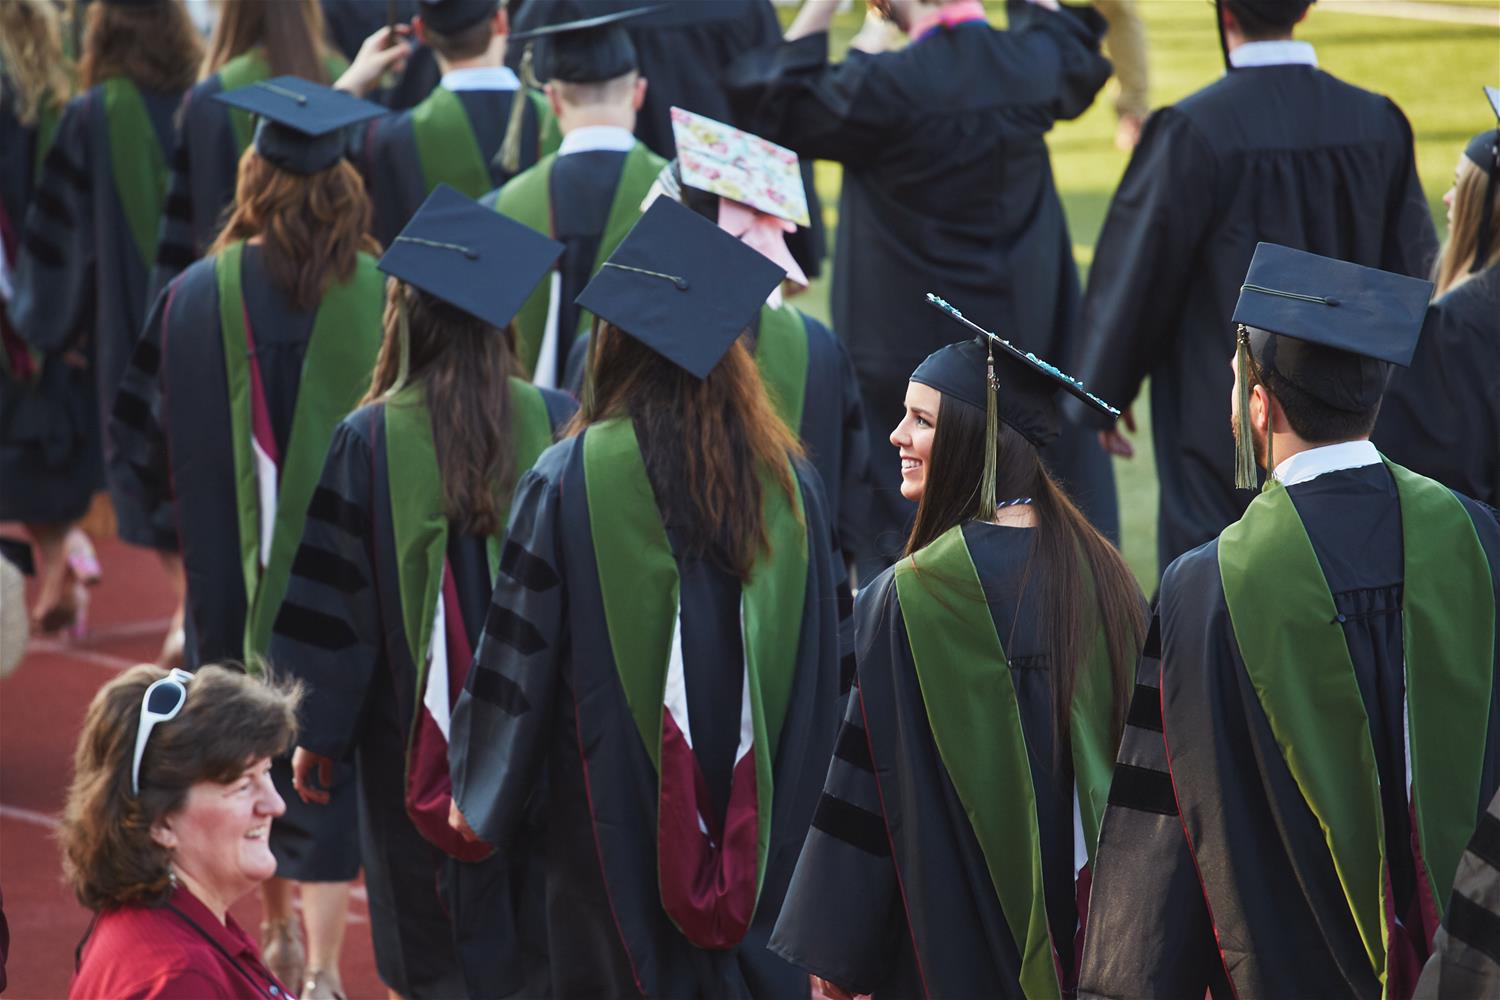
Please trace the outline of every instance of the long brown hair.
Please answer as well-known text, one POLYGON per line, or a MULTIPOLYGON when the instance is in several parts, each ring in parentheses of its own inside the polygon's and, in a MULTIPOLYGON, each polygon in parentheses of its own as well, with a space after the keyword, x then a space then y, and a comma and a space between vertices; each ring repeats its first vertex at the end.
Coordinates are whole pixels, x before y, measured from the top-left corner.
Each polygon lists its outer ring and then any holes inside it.
POLYGON ((360 405, 380 400, 395 386, 400 373, 403 305, 406 316, 409 365, 408 383, 421 386, 430 417, 439 472, 442 479, 445 515, 469 535, 494 536, 505 531, 504 514, 518 474, 511 437, 509 376, 519 374, 513 325, 499 330, 464 311, 394 277, 388 281, 384 325, 385 335, 369 389, 360 405))
POLYGON ((626 415, 632 419, 663 520, 679 532, 687 556, 705 558, 747 582, 758 556, 770 548, 762 513, 762 469, 793 502, 797 488, 787 458, 802 455, 801 445, 776 414, 742 337, 705 379, 701 381, 611 324, 595 321, 590 391, 566 433, 578 434, 591 424, 626 415))
POLYGON ((23 126, 33 126, 44 107, 60 108, 71 96, 72 86, 71 62, 63 50, 60 16, 53 0, 9 0, 0 3, 0 85, 15 94, 16 117, 23 126))
POLYGON ((325 60, 327 52, 321 7, 317 0, 229 0, 222 7, 201 66, 200 80, 217 72, 230 60, 257 46, 263 48, 272 76, 293 75, 318 83, 331 83, 325 60))
POLYGON ((88 8, 82 58, 78 67, 82 86, 89 89, 109 78, 124 76, 144 90, 169 94, 184 92, 193 84, 202 51, 200 38, 181 0, 158 0, 150 5, 121 5, 103 2, 91 3, 88 8))
MULTIPOLYGON (((1008 424, 998 423, 996 497, 1003 499, 1030 497, 1038 525, 1022 585, 1023 592, 1035 579, 1041 588, 1042 630, 1051 668, 1053 707, 1059 753, 1068 743, 1072 699, 1078 670, 1101 628, 1106 636, 1112 677, 1112 739, 1120 738, 1137 660, 1145 636, 1144 603, 1140 589, 1118 550, 1093 527, 1047 471, 1035 446, 1008 424), (1088 578, 1093 578, 1094 606, 1088 607, 1088 578)), ((986 421, 984 413, 945 394, 939 405, 925 487, 904 555, 911 556, 954 526, 975 518, 985 449, 986 421)))
POLYGON ((215 254, 231 243, 259 236, 264 242, 266 264, 271 280, 298 311, 313 311, 331 283, 346 281, 352 276, 359 251, 379 255, 381 246, 370 233, 372 211, 359 171, 344 159, 319 173, 303 176, 283 169, 260 156, 252 144, 241 156, 235 201, 229 218, 208 252, 215 254))
POLYGON ((1486 206, 1486 195, 1489 191, 1487 172, 1465 156, 1460 157, 1456 176, 1451 229, 1436 262, 1432 279, 1435 285, 1434 298, 1439 297, 1468 278, 1478 247, 1478 233, 1481 220, 1488 211, 1490 222, 1490 254, 1482 267, 1487 268, 1500 264, 1500 184, 1496 184, 1495 195, 1486 206))

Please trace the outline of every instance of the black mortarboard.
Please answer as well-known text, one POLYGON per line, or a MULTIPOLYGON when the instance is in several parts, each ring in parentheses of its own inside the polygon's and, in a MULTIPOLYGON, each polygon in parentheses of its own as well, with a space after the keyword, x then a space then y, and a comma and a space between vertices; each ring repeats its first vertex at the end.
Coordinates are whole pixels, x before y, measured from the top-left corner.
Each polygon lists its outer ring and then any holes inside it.
POLYGON ((658 9, 654 6, 642 6, 623 9, 600 9, 577 0, 555 0, 548 14, 561 19, 532 30, 511 35, 510 42, 530 42, 534 45, 533 71, 537 80, 544 82, 554 80, 575 83, 595 83, 615 78, 638 69, 636 49, 626 28, 629 23, 658 9))
POLYGON ((472 200, 447 185, 438 184, 378 262, 381 270, 498 328, 504 328, 563 251, 561 244, 472 200))
POLYGON ((426 26, 444 35, 451 35, 472 25, 487 17, 493 17, 499 8, 499 0, 419 0, 419 15, 426 26))
POLYGON ((924 384, 984 412, 988 406, 988 361, 992 342, 994 346, 997 416, 1040 448, 1056 437, 1061 424, 1056 399, 1058 388, 1071 393, 1088 405, 1114 417, 1120 412, 1086 390, 1081 383, 1029 352, 1025 352, 967 319, 961 312, 941 298, 929 293, 928 302, 979 334, 973 339, 951 344, 929 355, 911 375, 911 380, 924 384))
POLYGON ((785 273, 763 255, 681 204, 666 198, 656 199, 577 298, 577 304, 623 331, 699 379, 704 379, 749 325, 785 273))
MULTIPOLYGON (((1470 269, 1471 273, 1477 272, 1483 268, 1489 257, 1490 242, 1493 236, 1491 229, 1491 207, 1494 203, 1495 190, 1500 178, 1500 127, 1476 135, 1466 147, 1465 156, 1488 175, 1476 241, 1476 253, 1470 269)), ((1500 89, 1486 86, 1483 91, 1493 112, 1500 121, 1500 89)))
MULTIPOLYGON (((1253 362, 1262 380, 1270 373, 1332 408, 1348 412, 1364 411, 1377 404, 1386 386, 1390 365, 1410 365, 1434 285, 1426 280, 1384 271, 1270 243, 1258 243, 1231 320, 1238 325, 1240 419, 1248 422, 1247 359, 1253 362)), ((1242 454, 1236 480, 1240 488, 1254 488, 1254 466, 1247 423, 1240 436, 1242 454)))
POLYGON ((341 91, 294 76, 284 76, 258 82, 214 95, 216 100, 259 116, 253 144, 260 155, 280 168, 302 175, 317 173, 335 165, 345 155, 346 139, 343 131, 347 126, 385 114, 385 108, 341 91))

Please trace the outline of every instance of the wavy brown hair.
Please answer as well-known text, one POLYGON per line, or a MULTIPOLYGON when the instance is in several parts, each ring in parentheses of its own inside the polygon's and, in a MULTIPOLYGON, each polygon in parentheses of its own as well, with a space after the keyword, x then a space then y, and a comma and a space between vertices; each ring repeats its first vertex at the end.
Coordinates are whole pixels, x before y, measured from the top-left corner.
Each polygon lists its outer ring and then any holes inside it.
MULTIPOLYGON (((1016 430, 1001 421, 997 436, 996 497, 1005 498, 1031 497, 1038 528, 1022 584, 1023 593, 1034 580, 1041 589, 1042 630, 1051 668, 1053 706, 1059 755, 1069 744, 1071 706, 1078 669, 1102 629, 1107 641, 1112 681, 1112 741, 1119 741, 1136 667, 1145 636, 1144 596, 1119 551, 1095 529, 1045 468, 1037 448, 1016 430), (1092 578, 1093 601, 1088 598, 1092 578)), ((953 527, 973 519, 991 520, 995 513, 976 511, 985 452, 986 420, 984 412, 944 394, 939 405, 925 487, 904 556, 910 557, 953 527)))
POLYGON ((230 60, 257 46, 265 52, 271 76, 293 75, 318 83, 332 83, 325 61, 330 51, 324 40, 324 22, 320 4, 315 0, 228 0, 222 7, 199 72, 200 80, 217 72, 230 60))
POLYGON ((142 759, 139 797, 132 793, 130 774, 143 697, 150 684, 166 676, 166 670, 142 664, 114 678, 96 693, 86 715, 75 754, 74 772, 59 833, 66 880, 82 904, 95 911, 124 904, 161 902, 170 892, 170 851, 151 838, 152 825, 183 808, 191 787, 200 782, 232 783, 252 762, 284 753, 294 743, 300 686, 252 677, 239 670, 216 665, 202 666, 187 684, 187 698, 178 716, 153 728, 142 759))
POLYGON ((370 232, 372 212, 359 171, 346 160, 313 175, 301 175, 282 169, 260 155, 251 144, 241 156, 233 211, 208 252, 213 255, 235 241, 262 238, 268 272, 273 283, 300 312, 314 311, 331 283, 350 280, 360 251, 378 255, 382 249, 370 232))
POLYGON ((767 395, 757 367, 741 337, 702 381, 611 324, 595 321, 592 362, 584 404, 566 432, 576 435, 592 424, 616 417, 631 418, 662 517, 680 533, 686 555, 706 559, 747 582, 759 554, 769 551, 770 544, 762 514, 763 469, 793 503, 796 485, 787 459, 802 456, 802 446, 783 423, 767 395))
POLYGON ((0 86, 14 93, 17 118, 23 126, 33 126, 44 107, 60 108, 72 94, 72 66, 63 49, 60 16, 52 0, 6 0, 0 3, 0 86))
POLYGON ((144 90, 169 94, 184 92, 193 84, 202 54, 201 40, 181 0, 158 0, 150 5, 125 5, 97 2, 89 4, 79 73, 82 86, 87 89, 114 77, 125 77, 144 90))
POLYGON ((1434 299, 1441 296, 1468 278, 1477 251, 1480 222, 1487 211, 1489 215, 1490 249, 1482 269, 1500 264, 1500 184, 1496 185, 1494 196, 1486 206, 1486 196, 1489 191, 1487 172, 1464 155, 1460 157, 1455 179, 1451 229, 1435 264, 1432 280, 1435 284, 1434 299))
POLYGON ((394 277, 388 281, 384 323, 385 337, 378 355, 370 387, 360 405, 379 401, 396 385, 401 362, 401 314, 404 307, 409 333, 409 384, 420 385, 430 418, 443 491, 445 515, 467 534, 481 536, 501 535, 506 526, 503 518, 518 475, 511 433, 509 376, 520 374, 513 325, 500 330, 464 311, 394 277))

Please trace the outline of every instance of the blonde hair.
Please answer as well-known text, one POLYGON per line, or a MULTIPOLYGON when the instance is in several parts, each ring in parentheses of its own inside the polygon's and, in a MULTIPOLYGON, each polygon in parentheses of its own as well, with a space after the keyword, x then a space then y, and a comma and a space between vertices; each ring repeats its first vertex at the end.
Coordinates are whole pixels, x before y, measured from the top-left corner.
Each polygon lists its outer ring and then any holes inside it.
POLYGON ((1460 156, 1456 179, 1450 231, 1435 265, 1432 278, 1435 285, 1434 298, 1440 297, 1470 277, 1470 269, 1478 249, 1478 232, 1485 213, 1489 215, 1490 248, 1481 269, 1495 266, 1500 260, 1500 184, 1496 184, 1494 195, 1486 206, 1486 196, 1490 191, 1488 176, 1485 169, 1475 164, 1466 156, 1460 156))
POLYGON ((71 95, 73 86, 72 64, 63 51, 61 21, 57 8, 50 0, 0 0, 0 71, 3 75, 3 85, 16 95, 17 117, 23 126, 32 127, 45 106, 61 107, 71 95))

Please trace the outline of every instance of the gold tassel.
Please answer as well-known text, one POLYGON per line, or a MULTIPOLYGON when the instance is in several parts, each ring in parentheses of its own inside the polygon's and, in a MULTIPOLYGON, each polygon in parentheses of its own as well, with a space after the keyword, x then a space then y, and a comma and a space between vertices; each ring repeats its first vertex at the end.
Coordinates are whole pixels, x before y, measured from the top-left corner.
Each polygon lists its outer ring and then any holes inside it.
POLYGON ((1258 477, 1253 445, 1253 434, 1250 411, 1249 371, 1252 363, 1246 326, 1240 325, 1237 332, 1236 422, 1235 485, 1237 489, 1257 489, 1258 477))
POLYGON ((986 427, 985 455, 981 481, 979 488, 979 508, 982 521, 994 521, 997 508, 996 484, 998 459, 997 449, 998 423, 997 382, 995 375, 993 340, 987 340, 988 348, 987 370, 986 427))
POLYGON ((497 155, 500 166, 506 174, 513 175, 519 170, 525 106, 531 102, 529 91, 539 87, 532 68, 533 63, 532 46, 528 43, 523 52, 519 75, 521 86, 514 94, 504 138, 497 155))

